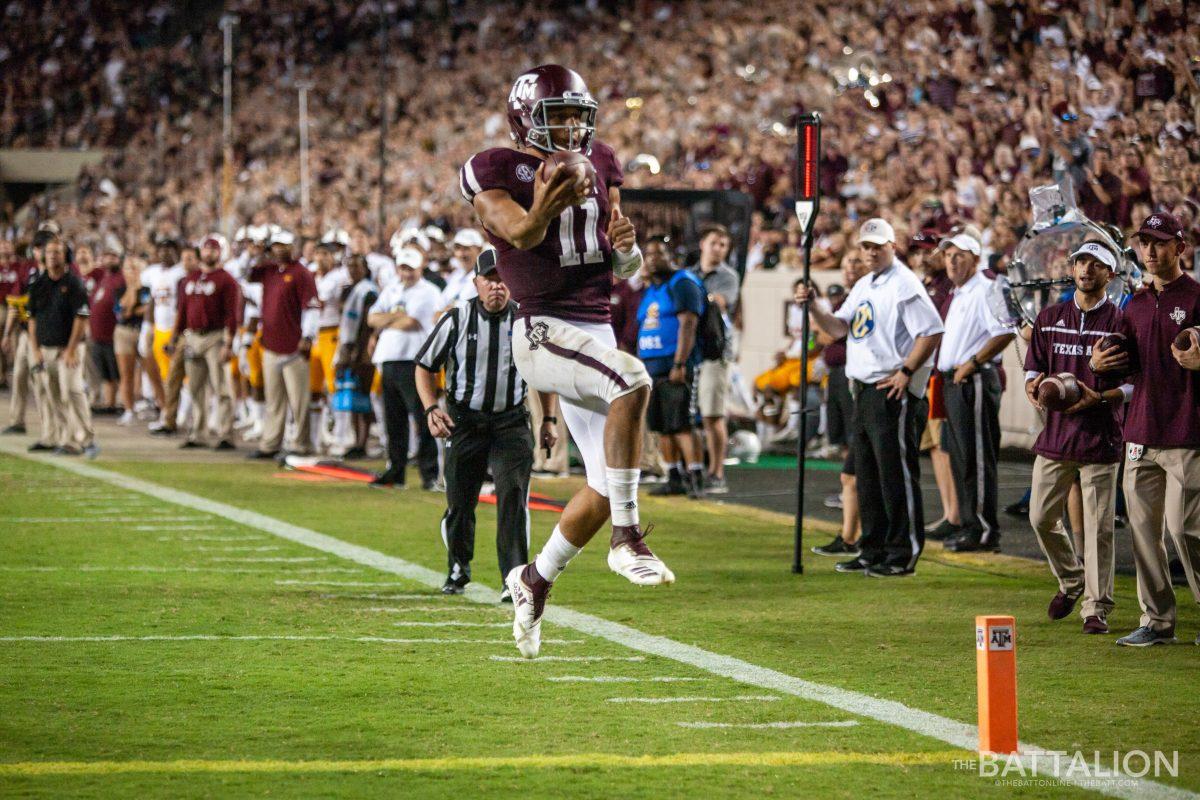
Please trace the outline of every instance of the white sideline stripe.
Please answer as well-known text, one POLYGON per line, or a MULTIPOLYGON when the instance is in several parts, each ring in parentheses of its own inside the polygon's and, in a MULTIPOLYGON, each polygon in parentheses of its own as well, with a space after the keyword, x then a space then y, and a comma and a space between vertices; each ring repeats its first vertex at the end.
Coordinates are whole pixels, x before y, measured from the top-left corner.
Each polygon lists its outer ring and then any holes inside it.
POLYGON ((697 682, 711 679, 692 677, 662 676, 656 676, 644 678, 625 676, 581 676, 570 675, 566 676, 549 676, 546 680, 552 682, 610 683, 658 682, 662 683, 679 682, 697 682))
POLYGON ((173 525, 161 525, 146 524, 133 526, 133 529, 139 531, 194 531, 217 530, 223 529, 227 527, 222 525, 173 525))
POLYGON ((512 623, 506 622, 500 622, 496 623, 488 622, 480 622, 456 620, 445 620, 441 621, 404 621, 390 623, 394 626, 399 627, 465 627, 488 628, 508 628, 512 627, 512 623))
POLYGON ((277 585, 310 586, 375 587, 387 588, 388 587, 406 587, 408 584, 395 582, 388 582, 344 581, 302 580, 292 580, 277 580, 273 582, 277 585))
POLYGON ((278 551, 284 548, 280 546, 231 546, 211 547, 202 545, 196 548, 199 552, 261 552, 278 551))
MULTIPOLYGON (((400 607, 376 608, 352 608, 349 610, 371 612, 408 614, 413 613, 449 613, 472 612, 498 612, 503 611, 507 613, 507 609, 500 606, 495 608, 479 605, 445 604, 447 605, 415 605, 400 607)), ((428 595, 414 595, 413 599, 430 600, 428 595)))
POLYGON ((643 662, 647 659, 643 656, 540 656, 530 659, 524 657, 497 655, 493 654, 487 658, 492 661, 525 664, 533 664, 543 662, 568 662, 577 663, 581 662, 588 663, 604 661, 625 662, 643 662))
MULTIPOLYGON (((560 606, 550 606, 544 620, 648 654, 668 658, 744 684, 796 696, 899 727, 969 751, 978 750, 978 727, 893 701, 803 679, 663 637, 648 634, 625 625, 560 606)), ((0 452, 49 466, 220 517, 436 589, 444 582, 443 574, 411 562, 255 512, 83 463, 67 462, 29 453, 0 441, 0 452)), ((1020 741, 1021 765, 1030 771, 1117 798, 1163 798, 1200 800, 1200 795, 1183 789, 1121 774, 1106 779, 1069 773, 1069 760, 1047 755, 1048 749, 1020 741)), ((472 582, 464 594, 470 600, 488 603, 498 603, 498 593, 472 582)))
MULTIPOLYGON (((432 600, 438 595, 431 593, 412 593, 410 594, 320 594, 319 599, 383 600, 398 601, 411 600, 432 600)), ((448 601, 445 607, 457 610, 472 610, 474 607, 448 601)), ((295 582, 299 584, 308 582, 295 582)))
POLYGON ((299 563, 324 561, 325 559, 321 557, 212 557, 211 562, 255 563, 299 563))
MULTIPOLYGON (((123 642, 258 641, 339 641, 390 644, 472 644, 485 645, 510 644, 507 640, 457 639, 445 638, 398 638, 367 636, 358 637, 329 635, 225 635, 195 634, 191 635, 159 635, 137 636, 115 635, 75 636, 0 636, 0 642, 86 643, 123 642)), ((542 640, 563 645, 580 644, 583 640, 542 640)))
POLYGON ((141 523, 158 522, 185 522, 208 521, 205 517, 185 516, 157 517, 129 516, 43 516, 41 517, 12 517, 7 520, 11 522, 38 523, 83 522, 137 522, 141 523))
POLYGON ((799 721, 782 721, 763 723, 731 723, 709 722, 675 722, 678 727, 693 729, 724 729, 728 728, 749 729, 785 729, 819 727, 834 727, 843 728, 856 726, 861 724, 853 720, 845 720, 843 721, 819 721, 815 722, 799 721))
POLYGON ((607 698, 607 702, 616 703, 665 704, 672 703, 689 703, 702 702, 707 703, 730 702, 775 702, 784 698, 774 695, 737 695, 729 697, 692 696, 668 697, 617 697, 607 698))
MULTIPOLYGON (((52 566, 0 566, 0 571, 9 572, 49 572, 68 571, 91 572, 128 572, 167 573, 177 572, 192 573, 254 573, 258 574, 275 572, 274 568, 208 567, 189 566, 177 567, 153 566, 100 566, 84 565, 74 567, 52 566)), ((297 574, 318 573, 356 573, 362 571, 355 568, 325 567, 327 568, 303 568, 290 571, 297 574)))

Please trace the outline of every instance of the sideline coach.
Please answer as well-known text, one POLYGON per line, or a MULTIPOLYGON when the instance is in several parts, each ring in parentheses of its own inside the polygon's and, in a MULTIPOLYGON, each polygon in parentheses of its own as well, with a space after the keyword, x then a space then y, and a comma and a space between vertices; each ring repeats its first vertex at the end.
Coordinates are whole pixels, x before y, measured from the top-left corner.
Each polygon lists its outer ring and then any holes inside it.
POLYGON ((859 556, 836 565, 839 572, 860 572, 877 578, 911 575, 925 543, 918 447, 925 411, 923 395, 928 382, 931 357, 943 335, 942 321, 920 279, 895 256, 895 231, 884 219, 868 219, 859 230, 858 242, 871 273, 858 281, 839 310, 832 314, 807 301, 811 292, 803 285, 796 288, 796 301, 804 303, 817 326, 834 339, 847 336, 847 375, 857 402, 852 440, 863 529, 859 556))
MULTIPOLYGON (((446 594, 460 594, 470 580, 475 538, 475 511, 481 487, 490 471, 494 479, 497 502, 496 544, 501 577, 529 560, 529 521, 527 503, 533 460, 533 444, 525 405, 526 387, 513 361, 511 339, 516 306, 497 271, 495 250, 487 249, 476 258, 474 283, 478 296, 458 301, 443 315, 416 356, 415 380, 430 434, 447 439, 444 466, 448 507, 441 524, 443 538, 448 550, 449 573, 441 591, 446 594), (447 411, 437 406, 436 376, 444 366, 446 375, 447 411)), ((553 394, 538 393, 545 415, 541 421, 541 446, 552 449, 556 441, 553 394)))

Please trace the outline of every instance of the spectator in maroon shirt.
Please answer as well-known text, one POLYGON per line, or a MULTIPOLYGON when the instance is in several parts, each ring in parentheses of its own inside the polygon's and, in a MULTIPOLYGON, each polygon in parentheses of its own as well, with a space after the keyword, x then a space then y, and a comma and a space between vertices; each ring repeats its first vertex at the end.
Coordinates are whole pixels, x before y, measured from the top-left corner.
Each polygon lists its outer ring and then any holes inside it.
POLYGON ((1128 347, 1094 348, 1089 365, 1097 373, 1132 372, 1133 390, 1125 421, 1126 458, 1124 488, 1132 530, 1139 602, 1143 610, 1139 628, 1117 642, 1129 646, 1146 646, 1174 641, 1176 605, 1163 539, 1164 521, 1182 561, 1195 600, 1200 603, 1200 344, 1181 351, 1173 342, 1185 328, 1200 326, 1200 284, 1181 270, 1181 258, 1187 247, 1179 220, 1167 212, 1148 215, 1137 232, 1138 249, 1152 283, 1134 295, 1126 307, 1122 327, 1128 347))
POLYGON ((89 301, 90 355, 98 377, 102 384, 101 408, 94 409, 94 413, 114 413, 116 408, 116 392, 120 375, 114 349, 114 333, 117 322, 114 307, 125 289, 125 282, 121 270, 121 254, 107 247, 100 258, 98 267, 87 277, 91 284, 89 301))
POLYGON ((1071 254, 1072 274, 1076 290, 1072 299, 1043 308, 1033 326, 1026 360, 1026 393, 1031 403, 1046 415, 1044 427, 1034 446, 1035 457, 1029 519, 1060 587, 1050 603, 1047 614, 1053 621, 1067 617, 1081 596, 1084 634, 1108 633, 1107 616, 1113 607, 1114 534, 1116 489, 1121 437, 1117 411, 1133 388, 1118 386, 1114 378, 1094 374, 1086 367, 1092 347, 1104 336, 1120 332, 1121 312, 1104 291, 1116 267, 1116 257, 1106 246, 1090 241, 1071 254), (1038 390, 1046 376, 1062 373, 1075 375, 1083 395, 1078 403, 1063 411, 1048 410, 1038 402, 1038 390), (1082 558, 1061 522, 1071 489, 1078 480, 1083 493, 1082 558))
POLYGON ((1112 170, 1112 158, 1110 150, 1103 145, 1094 150, 1091 165, 1084 167, 1085 184, 1079 188, 1081 209, 1088 218, 1096 222, 1115 224, 1123 203, 1122 188, 1123 182, 1112 170))

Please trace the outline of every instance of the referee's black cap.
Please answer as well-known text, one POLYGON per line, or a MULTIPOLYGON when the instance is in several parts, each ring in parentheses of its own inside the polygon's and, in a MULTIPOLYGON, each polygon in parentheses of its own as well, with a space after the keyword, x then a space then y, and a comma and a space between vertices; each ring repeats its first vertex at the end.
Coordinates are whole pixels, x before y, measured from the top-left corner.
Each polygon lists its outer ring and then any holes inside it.
POLYGON ((497 269, 497 251, 493 248, 485 248, 478 256, 475 263, 474 272, 475 276, 480 276, 489 274, 497 269))

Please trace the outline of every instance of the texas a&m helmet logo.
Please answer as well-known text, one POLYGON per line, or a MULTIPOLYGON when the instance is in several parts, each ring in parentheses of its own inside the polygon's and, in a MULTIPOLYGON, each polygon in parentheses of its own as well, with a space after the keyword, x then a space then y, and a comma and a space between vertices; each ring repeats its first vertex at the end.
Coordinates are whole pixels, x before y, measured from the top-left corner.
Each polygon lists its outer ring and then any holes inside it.
POLYGON ((527 73, 518 77, 514 83, 509 95, 509 102, 515 106, 519 106, 522 101, 529 101, 535 99, 538 79, 537 74, 527 73))
POLYGON ((544 342, 548 340, 548 324, 544 322, 537 322, 528 329, 525 334, 531 350, 536 350, 544 342))

